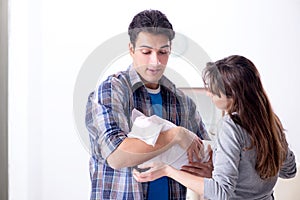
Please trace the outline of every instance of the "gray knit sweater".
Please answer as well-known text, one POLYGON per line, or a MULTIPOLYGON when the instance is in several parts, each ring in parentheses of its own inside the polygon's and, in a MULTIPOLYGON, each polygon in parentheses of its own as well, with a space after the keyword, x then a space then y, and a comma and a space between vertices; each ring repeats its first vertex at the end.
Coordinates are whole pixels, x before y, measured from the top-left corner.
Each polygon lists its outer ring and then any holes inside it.
POLYGON ((222 119, 219 127, 218 134, 216 138, 213 157, 214 169, 213 174, 211 179, 205 178, 204 181, 204 195, 205 199, 220 200, 234 199, 251 200, 257 199, 262 200, 268 200, 273 199, 273 188, 279 176, 282 178, 291 178, 295 176, 296 172, 296 166, 295 157, 292 151, 289 149, 286 160, 284 163, 278 176, 266 180, 262 180, 257 173, 255 169, 256 157, 256 152, 253 147, 251 150, 243 150, 244 147, 250 147, 250 139, 245 130, 238 125, 234 123, 232 119, 226 114, 222 119))

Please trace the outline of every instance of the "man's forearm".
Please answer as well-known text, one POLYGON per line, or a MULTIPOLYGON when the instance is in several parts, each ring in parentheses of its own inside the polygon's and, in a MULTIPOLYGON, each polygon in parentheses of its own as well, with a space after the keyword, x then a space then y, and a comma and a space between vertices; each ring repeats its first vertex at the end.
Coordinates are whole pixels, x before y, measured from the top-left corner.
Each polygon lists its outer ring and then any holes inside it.
POLYGON ((115 169, 126 167, 130 167, 138 165, 160 154, 168 149, 178 141, 175 139, 176 135, 173 129, 160 134, 156 142, 155 146, 149 145, 141 140, 134 138, 126 138, 112 154, 108 157, 107 161, 110 166, 115 169))

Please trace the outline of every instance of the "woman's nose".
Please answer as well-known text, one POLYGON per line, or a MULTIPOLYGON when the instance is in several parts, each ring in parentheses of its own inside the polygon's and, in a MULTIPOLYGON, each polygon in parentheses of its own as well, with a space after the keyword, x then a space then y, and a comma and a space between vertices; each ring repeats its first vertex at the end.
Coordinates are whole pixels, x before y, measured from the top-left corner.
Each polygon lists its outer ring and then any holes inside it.
POLYGON ((206 94, 208 97, 212 97, 214 95, 208 90, 206 90, 206 94))

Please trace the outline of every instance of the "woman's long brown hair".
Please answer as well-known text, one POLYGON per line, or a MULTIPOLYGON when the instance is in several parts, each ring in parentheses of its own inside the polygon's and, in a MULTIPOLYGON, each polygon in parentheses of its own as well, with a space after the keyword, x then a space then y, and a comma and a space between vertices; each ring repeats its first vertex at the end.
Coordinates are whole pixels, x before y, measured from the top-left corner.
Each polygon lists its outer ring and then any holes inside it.
POLYGON ((220 96, 221 92, 234 101, 227 112, 236 124, 238 124, 245 129, 250 136, 251 140, 251 146, 244 149, 246 150, 255 147, 257 154, 256 170, 262 179, 266 179, 275 176, 279 172, 280 168, 286 157, 288 145, 285 136, 284 130, 281 121, 273 111, 272 107, 260 79, 260 75, 254 64, 248 59, 242 56, 233 55, 213 63, 208 63, 203 72, 203 80, 208 89, 214 94, 220 96))

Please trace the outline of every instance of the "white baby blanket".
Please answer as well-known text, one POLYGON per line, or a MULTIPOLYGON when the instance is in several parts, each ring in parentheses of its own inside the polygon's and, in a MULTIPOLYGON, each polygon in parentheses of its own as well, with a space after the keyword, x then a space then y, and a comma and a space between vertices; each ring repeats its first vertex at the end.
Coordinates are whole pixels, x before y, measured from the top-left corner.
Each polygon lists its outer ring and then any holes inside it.
MULTIPOLYGON (((141 140, 150 145, 154 146, 159 135, 161 131, 165 131, 173 127, 176 127, 176 125, 155 115, 147 117, 142 113, 135 109, 132 112, 133 127, 131 131, 128 135, 128 137, 133 138, 137 138, 141 140)), ((188 164, 188 159, 186 150, 181 148, 178 144, 174 145, 166 151, 159 155, 147 161, 146 163, 158 162, 162 162, 172 166, 177 169, 180 169, 184 165, 188 164)), ((209 154, 206 149, 210 141, 203 141, 204 147, 204 153, 203 157, 202 162, 206 162, 209 158, 209 154)))

